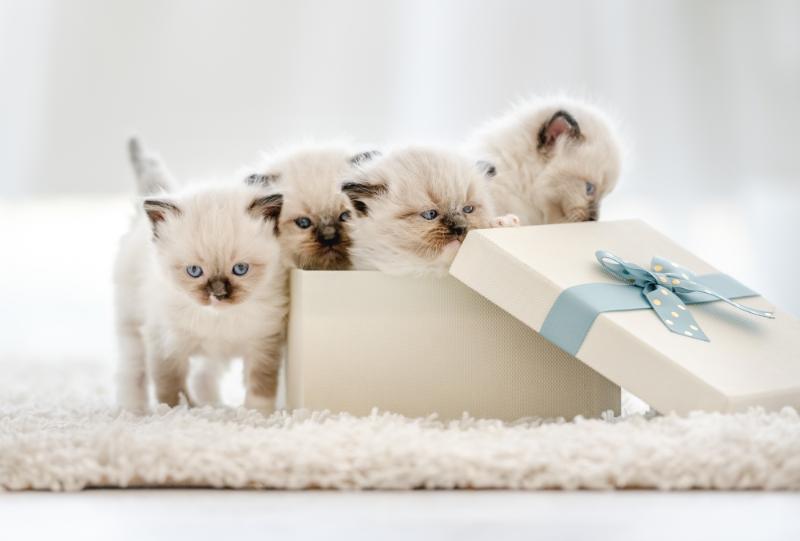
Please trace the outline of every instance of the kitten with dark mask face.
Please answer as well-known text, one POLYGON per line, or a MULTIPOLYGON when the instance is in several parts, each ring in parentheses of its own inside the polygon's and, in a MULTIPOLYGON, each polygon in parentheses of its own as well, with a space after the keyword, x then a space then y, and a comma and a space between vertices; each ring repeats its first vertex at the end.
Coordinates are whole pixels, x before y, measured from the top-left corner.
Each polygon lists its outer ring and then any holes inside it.
MULTIPOLYGON (((121 357, 118 376, 120 406, 135 411, 147 410, 148 380, 152 379, 159 402, 174 406, 182 393, 193 403, 186 381, 190 357, 199 357, 209 363, 223 364, 236 357, 244 360, 246 395, 245 405, 269 413, 273 408, 288 305, 286 270, 280 259, 279 246, 273 230, 282 203, 280 194, 267 195, 238 183, 228 187, 187 190, 175 194, 154 196, 145 199, 130 231, 122 240, 115 266, 116 318, 121 357)), ((216 383, 204 380, 204 402, 215 402, 216 383)))
POLYGON ((488 189, 485 165, 473 163, 455 152, 418 147, 412 147, 395 151, 359 170, 350 181, 344 183, 341 188, 352 200, 359 217, 353 223, 352 263, 356 269, 374 269, 394 274, 445 274, 465 237, 472 229, 519 224, 515 216, 496 217, 488 189))
POLYGON ((610 120, 599 110, 587 104, 572 100, 557 99, 553 100, 533 100, 517 107, 506 115, 490 123, 478 132, 470 146, 471 151, 493 163, 491 189, 491 194, 498 211, 517 214, 523 225, 597 220, 602 199, 614 189, 621 171, 621 148, 610 120))
POLYGON ((313 146, 285 152, 269 159, 256 169, 260 172, 247 176, 246 183, 279 190, 283 193, 283 206, 276 230, 285 260, 292 267, 309 270, 344 270, 352 267, 351 254, 351 222, 355 210, 351 201, 340 189, 342 180, 353 175, 358 168, 379 155, 377 151, 356 153, 343 145, 313 146))

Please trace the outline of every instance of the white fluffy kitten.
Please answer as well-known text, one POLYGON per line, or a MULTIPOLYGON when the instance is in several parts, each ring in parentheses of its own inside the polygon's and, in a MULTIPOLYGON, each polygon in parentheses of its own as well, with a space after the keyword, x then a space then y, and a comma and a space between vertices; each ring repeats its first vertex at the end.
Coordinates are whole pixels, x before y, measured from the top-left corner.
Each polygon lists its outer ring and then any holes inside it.
POLYGON ((395 151, 361 168, 351 181, 345 183, 341 188, 353 201, 359 216, 353 223, 352 265, 357 269, 372 269, 394 274, 445 274, 468 232, 473 229, 502 225, 517 225, 516 217, 511 216, 496 218, 489 192, 485 169, 454 152, 418 147, 411 147, 395 151))
POLYGON ((341 190, 341 185, 344 180, 351 177, 359 166, 379 155, 376 151, 357 153, 346 145, 333 144, 324 146, 310 146, 285 151, 269 157, 246 180, 249 184, 263 186, 279 190, 283 195, 283 205, 276 230, 286 263, 293 267, 310 270, 343 270, 351 268, 351 221, 354 210, 352 202, 341 190))
POLYGON ((267 195, 237 182, 226 188, 203 188, 147 198, 128 233, 123 237, 115 266, 116 321, 121 353, 118 378, 120 406, 135 411, 147 409, 148 373, 154 384, 158 402, 174 406, 182 393, 192 402, 213 403, 218 401, 217 381, 208 379, 208 370, 195 387, 196 397, 189 397, 186 381, 190 357, 202 357, 208 362, 220 364, 238 357, 244 358, 246 395, 245 405, 269 413, 273 408, 287 311, 286 270, 280 259, 278 243, 273 231, 281 202, 280 194, 267 195))
POLYGON ((516 214, 524 225, 597 220, 601 200, 615 188, 621 169, 621 148, 610 121, 601 111, 585 103, 566 99, 542 100, 529 101, 515 108, 504 116, 489 123, 476 134, 470 146, 471 150, 496 166, 488 172, 492 175, 491 194, 499 212, 516 214))

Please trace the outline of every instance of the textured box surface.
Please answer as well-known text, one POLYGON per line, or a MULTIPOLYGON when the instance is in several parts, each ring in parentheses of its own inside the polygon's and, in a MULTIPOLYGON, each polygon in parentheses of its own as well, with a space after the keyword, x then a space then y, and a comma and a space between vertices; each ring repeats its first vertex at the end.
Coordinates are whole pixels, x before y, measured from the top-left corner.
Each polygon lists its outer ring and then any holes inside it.
MULTIPOLYGON (((616 383, 636 394, 661 412, 674 411, 682 413, 697 409, 735 412, 755 405, 774 410, 786 405, 800 407, 800 322, 788 313, 775 308, 776 319, 771 320, 746 314, 721 302, 689 305, 689 309, 711 342, 695 340, 669 332, 651 310, 603 313, 596 320, 576 355, 582 361, 616 383)), ((595 258, 594 252, 599 249, 610 251, 625 260, 647 268, 653 255, 676 262, 700 275, 719 271, 640 221, 617 221, 474 231, 470 234, 450 270, 451 274, 534 329, 539 330, 554 302, 563 289, 580 284, 601 282, 618 283, 604 271, 595 258)), ((773 305, 760 296, 738 299, 741 303, 763 310, 774 309, 773 305)))
POLYGON ((292 272, 291 303, 286 371, 288 406, 366 414, 374 407, 411 416, 423 416, 435 413, 446 419, 458 418, 466 411, 475 416, 511 420, 527 416, 557 417, 596 416, 607 410, 619 411, 619 387, 555 346, 498 307, 453 278, 395 277, 367 271, 311 272, 298 270, 292 272))

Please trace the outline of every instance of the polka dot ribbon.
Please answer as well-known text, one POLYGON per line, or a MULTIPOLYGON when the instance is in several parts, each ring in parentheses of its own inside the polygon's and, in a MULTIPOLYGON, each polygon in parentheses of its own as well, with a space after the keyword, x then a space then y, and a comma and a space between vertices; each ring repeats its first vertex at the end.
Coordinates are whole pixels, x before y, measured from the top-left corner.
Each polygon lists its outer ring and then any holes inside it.
POLYGON ((742 305, 713 291, 701 283, 696 281, 696 274, 674 263, 659 257, 653 257, 651 264, 651 271, 632 263, 626 262, 609 252, 600 250, 595 253, 598 260, 605 269, 615 277, 629 284, 642 288, 642 293, 663 323, 670 331, 689 337, 705 341, 710 341, 690 313, 681 297, 695 293, 706 294, 750 314, 768 318, 775 318, 772 312, 759 310, 742 305))

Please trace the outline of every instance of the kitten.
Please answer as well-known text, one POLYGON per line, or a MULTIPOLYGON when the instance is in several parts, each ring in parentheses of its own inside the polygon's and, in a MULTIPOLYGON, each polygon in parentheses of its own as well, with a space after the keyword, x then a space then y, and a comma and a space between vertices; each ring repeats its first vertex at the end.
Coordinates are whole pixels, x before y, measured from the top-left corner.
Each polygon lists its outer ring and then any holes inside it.
POLYGON ((326 146, 315 146, 287 151, 271 158, 257 168, 258 172, 247 177, 248 184, 272 187, 281 191, 284 196, 283 205, 276 230, 286 263, 292 267, 309 270, 343 270, 351 268, 351 220, 355 211, 351 201, 340 189, 342 180, 353 174, 359 166, 380 155, 377 151, 356 153, 344 146, 330 145, 326 146))
POLYGON ((353 223, 353 239, 352 258, 355 269, 375 269, 394 274, 445 274, 468 232, 472 229, 503 225, 517 225, 516 216, 496 218, 489 192, 485 169, 458 154, 446 151, 412 147, 395 151, 358 171, 352 180, 343 184, 342 189, 352 200, 359 217, 353 223))
POLYGON ((522 104, 506 115, 490 123, 477 133, 471 146, 478 155, 485 157, 496 166, 488 172, 492 175, 491 194, 499 212, 517 214, 523 225, 598 220, 600 201, 613 190, 621 172, 621 148, 610 122, 602 112, 584 103, 562 99, 532 101, 522 104))
MULTIPOLYGON (((147 407, 148 371, 154 384, 158 402, 175 406, 183 393, 191 405, 194 401, 187 389, 188 358, 197 356, 210 363, 223 363, 237 357, 244 359, 246 406, 270 413, 273 408, 288 305, 286 269, 280 261, 279 245, 272 231, 281 207, 281 194, 266 195, 252 188, 237 184, 223 188, 202 188, 145 199, 130 231, 123 237, 115 266, 116 321, 121 354, 118 378, 120 406, 135 411, 144 411, 147 407)), ((216 383, 204 379, 200 391, 204 402, 218 402, 216 383)))

